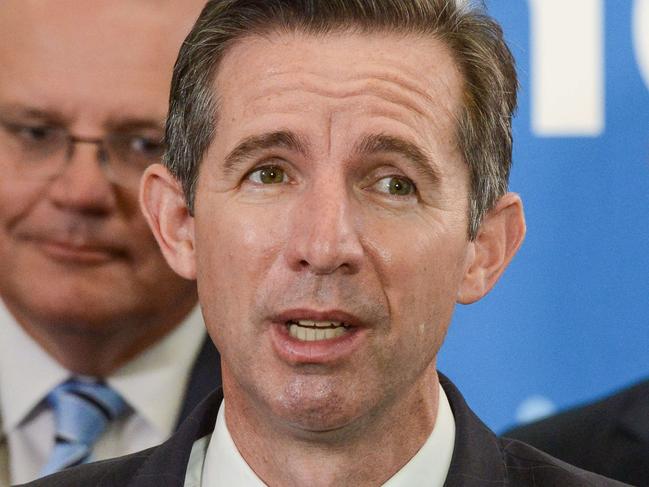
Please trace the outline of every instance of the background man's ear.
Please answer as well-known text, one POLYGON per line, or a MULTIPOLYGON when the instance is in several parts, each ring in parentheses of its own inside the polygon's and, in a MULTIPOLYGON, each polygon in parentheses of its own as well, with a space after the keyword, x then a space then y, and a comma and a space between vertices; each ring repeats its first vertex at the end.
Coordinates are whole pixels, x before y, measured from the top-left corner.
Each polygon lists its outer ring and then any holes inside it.
POLYGON ((169 266, 178 274, 187 279, 195 279, 196 273, 194 246, 194 219, 189 213, 180 183, 173 177, 162 164, 153 164, 147 168, 142 178, 140 189, 140 206, 148 223, 169 266))
POLYGON ((524 238, 526 230, 523 208, 520 197, 513 193, 508 193, 501 197, 493 209, 485 215, 477 235, 472 244, 472 254, 457 296, 458 303, 469 304, 478 300, 488 293, 505 269, 519 248, 524 238))

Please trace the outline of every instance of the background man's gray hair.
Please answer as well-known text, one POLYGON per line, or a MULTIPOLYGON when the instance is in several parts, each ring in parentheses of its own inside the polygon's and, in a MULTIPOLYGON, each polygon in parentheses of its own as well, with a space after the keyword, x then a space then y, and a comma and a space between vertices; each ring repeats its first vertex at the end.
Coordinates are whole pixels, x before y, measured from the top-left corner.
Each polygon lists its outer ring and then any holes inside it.
POLYGON ((218 93, 213 93, 215 72, 229 46, 245 37, 277 31, 292 31, 321 34, 349 31, 362 33, 380 31, 430 35, 442 41, 450 50, 464 78, 463 107, 458 116, 457 135, 458 145, 470 170, 469 222, 468 236, 475 239, 482 217, 507 190, 512 157, 511 118, 516 105, 517 80, 513 57, 505 43, 500 26, 486 14, 483 7, 463 0, 323 0, 211 0, 207 4, 182 47, 174 70, 166 132, 167 150, 165 164, 182 185, 189 209, 193 210, 196 183, 201 161, 211 143, 218 120, 218 93))

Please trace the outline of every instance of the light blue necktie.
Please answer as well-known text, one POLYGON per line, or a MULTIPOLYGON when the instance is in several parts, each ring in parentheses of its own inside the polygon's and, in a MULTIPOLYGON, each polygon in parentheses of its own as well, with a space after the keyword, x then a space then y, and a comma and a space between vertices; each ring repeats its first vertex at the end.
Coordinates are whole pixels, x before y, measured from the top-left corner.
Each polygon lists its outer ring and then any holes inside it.
POLYGON ((47 397, 47 401, 54 413, 55 419, 55 442, 54 447, 46 464, 41 471, 41 475, 47 475, 72 466, 88 462, 90 460, 93 446, 105 430, 109 422, 117 418, 128 411, 128 405, 116 392, 102 382, 77 378, 72 378, 53 389, 47 397))

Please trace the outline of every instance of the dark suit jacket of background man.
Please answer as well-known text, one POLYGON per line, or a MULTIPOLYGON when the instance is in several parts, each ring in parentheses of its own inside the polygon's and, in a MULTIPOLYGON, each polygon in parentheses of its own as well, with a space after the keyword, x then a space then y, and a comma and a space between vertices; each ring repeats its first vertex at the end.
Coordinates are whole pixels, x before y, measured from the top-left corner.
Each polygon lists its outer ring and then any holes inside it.
POLYGON ((175 429, 178 429, 180 426, 202 400, 206 397, 215 389, 221 386, 221 373, 220 356, 209 336, 206 336, 202 346, 192 368, 179 414, 175 429))
MULTIPOLYGON (((221 385, 220 356, 209 337, 206 337, 191 370, 190 376, 187 385, 176 425, 177 430, 180 425, 189 415, 192 411, 208 394, 221 385)), ((8 469, 8 464, 6 438, 3 438, 0 429, 0 469, 8 469)))
POLYGON ((597 402, 569 410, 555 416, 509 431, 505 435, 531 444, 565 461, 589 470, 639 486, 649 486, 649 379, 597 402))
MULTIPOLYGON (((499 439, 480 421, 468 407, 459 392, 447 378, 440 376, 441 383, 450 402, 456 425, 456 435, 454 451, 448 476, 445 485, 449 487, 522 486, 533 486, 570 487, 585 486, 592 487, 625 485, 581 470, 555 459, 529 446, 514 440, 499 439)), ((218 390, 203 401, 176 433, 164 444, 132 455, 77 467, 25 485, 31 487, 66 487, 71 486, 122 487, 183 487, 188 459, 193 443, 213 431, 219 406, 223 398, 222 391, 218 390)))

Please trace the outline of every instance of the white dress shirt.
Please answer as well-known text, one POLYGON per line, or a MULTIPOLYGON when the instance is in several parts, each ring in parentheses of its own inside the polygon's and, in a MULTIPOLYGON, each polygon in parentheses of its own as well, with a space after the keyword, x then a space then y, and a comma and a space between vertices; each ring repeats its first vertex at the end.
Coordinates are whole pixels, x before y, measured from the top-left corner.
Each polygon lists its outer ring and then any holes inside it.
MULTIPOLYGON (((132 407, 132 413, 111 423, 93 449, 93 461, 131 453, 161 443, 173 432, 191 370, 206 335, 200 310, 197 306, 178 327, 111 375, 105 380, 132 407)), ((53 447, 54 415, 42 400, 54 387, 69 378, 71 374, 43 350, 17 323, 0 299, 0 423, 9 451, 9 467, 11 483, 23 483, 37 478, 53 447)))
MULTIPOLYGON (((207 435, 194 443, 190 456, 184 487, 219 487, 226 486, 249 487, 262 487, 266 485, 248 465, 240 454, 228 430, 225 420, 225 400, 220 406, 214 431, 211 436, 207 435)), ((446 394, 440 385, 438 414, 433 430, 418 452, 394 475, 384 483, 382 487, 409 487, 413 486, 430 487, 442 487, 445 482, 451 462, 455 440, 455 421, 446 394)))

